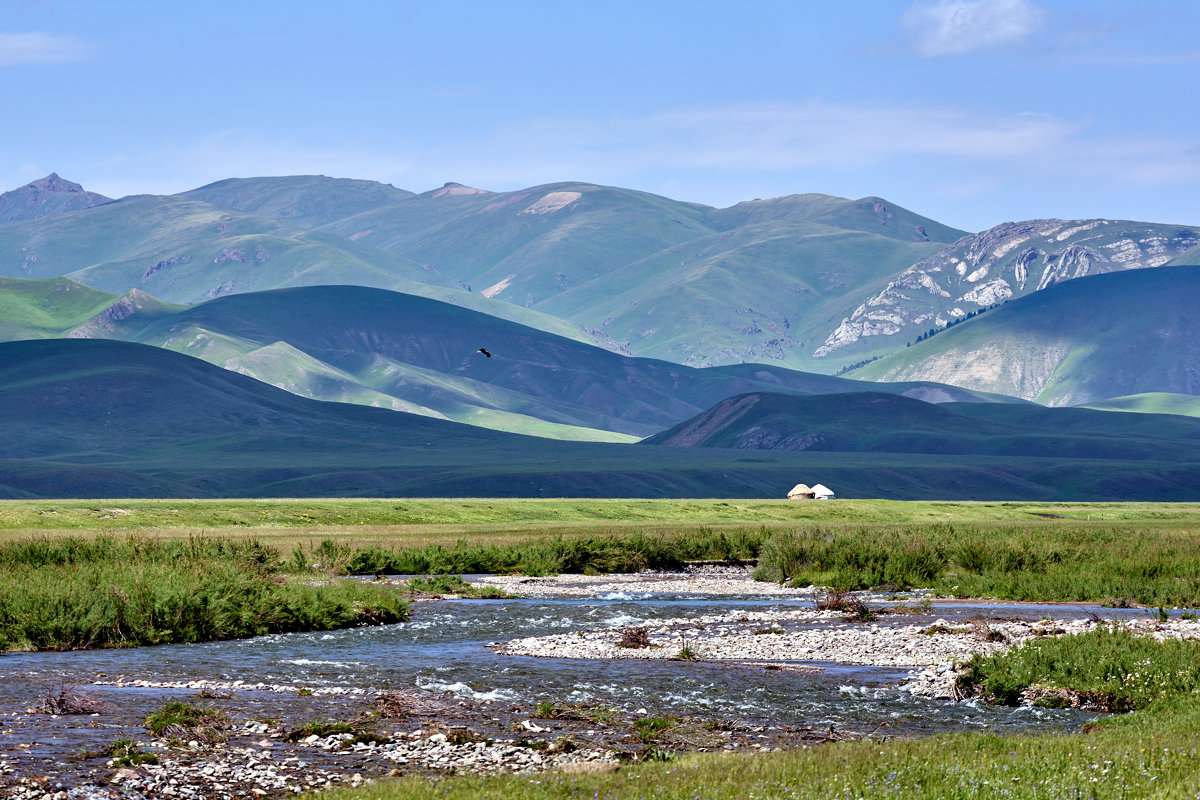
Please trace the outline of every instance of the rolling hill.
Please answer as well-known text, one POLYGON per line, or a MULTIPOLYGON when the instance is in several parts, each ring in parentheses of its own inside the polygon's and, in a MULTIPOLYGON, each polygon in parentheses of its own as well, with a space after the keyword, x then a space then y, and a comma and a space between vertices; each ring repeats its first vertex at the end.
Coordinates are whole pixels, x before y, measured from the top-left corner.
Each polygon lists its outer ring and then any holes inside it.
MULTIPOLYGON (((759 365, 697 369, 657 360, 633 358, 429 298, 361 287, 323 286, 231 295, 191 307, 166 306, 138 292, 124 296, 65 334, 75 338, 113 338, 155 345, 198 357, 307 397, 386 407, 512 431, 560 438, 623 441, 655 433, 732 394, 756 390, 808 393, 855 390, 867 384, 759 365), (491 358, 476 352, 481 346, 493 354, 491 358)), ((975 393, 929 384, 904 384, 877 388, 942 401, 986 399, 975 393)))
POLYGON ((954 326, 926 340, 849 373, 868 380, 930 380, 1019 397, 1047 405, 1078 405, 1120 396, 1153 391, 1190 395, 1200 394, 1200 321, 1195 310, 1200 299, 1200 267, 1180 266, 1097 275, 1056 284, 954 326))
MULTIPOLYGON (((1200 472, 1193 463, 1152 460, 939 456, 880 453, 803 453, 565 442, 509 434, 381 409, 309 400, 165 349, 117 341, 55 339, 0 343, 0 497, 513 496, 608 497, 780 497, 798 480, 814 475, 846 497, 1079 500, 1094 499, 1195 499, 1200 496, 1200 472)), ((1091 412, 1103 416, 1146 416, 1091 412)))
POLYGON ((1134 415, 1076 409, 1047 409, 1035 406, 982 404, 932 404, 902 396, 867 392, 806 397, 756 393, 731 397, 694 418, 643 441, 648 445, 752 450, 899 453, 963 456, 1018 456, 1022 457, 1192 462, 1200 458, 1200 419, 1167 415, 1134 415))
POLYGON ((1105 399, 1086 403, 1082 407, 1100 410, 1108 410, 1137 413, 1168 414, 1200 417, 1200 396, 1155 392, 1151 392, 1105 399))

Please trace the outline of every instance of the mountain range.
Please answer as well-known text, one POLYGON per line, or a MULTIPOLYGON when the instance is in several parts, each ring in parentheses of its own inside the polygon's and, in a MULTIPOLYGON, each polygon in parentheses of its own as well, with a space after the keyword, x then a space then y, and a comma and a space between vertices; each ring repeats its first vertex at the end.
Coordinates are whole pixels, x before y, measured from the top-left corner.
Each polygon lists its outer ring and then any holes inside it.
MULTIPOLYGON (((83 470, 100 485, 140 487, 136 494, 292 492, 301 485, 316 493, 467 492, 463 468, 500 493, 546 492, 541 458, 574 465, 573 476, 551 482, 560 493, 619 492, 730 494, 716 476, 738 474, 742 491, 774 493, 777 460, 824 458, 825 468, 854 480, 849 497, 877 491, 964 496, 1101 497, 1119 476, 1157 475, 1139 497, 1194 496, 1191 479, 1179 477, 1196 448, 1186 415, 1200 414, 1200 351, 1193 309, 1200 298, 1200 227, 1106 220, 1029 220, 967 234, 875 197, 853 200, 814 194, 748 201, 722 210, 617 187, 561 183, 495 193, 454 183, 420 194, 376 182, 309 176, 226 180, 177 195, 106 198, 53 175, 0 196, 0 329, 1 350, 84 407, 108 408, 108 433, 144 443, 142 461, 52 445, 96 438, 98 419, 47 416, 2 448, 11 496, 90 485, 65 476, 83 470), (193 441, 167 422, 189 394, 222 409, 228 390, 211 397, 196 387, 226 372, 313 403, 371 406, 334 424, 343 439, 308 433, 295 439, 268 425, 253 442, 263 456, 226 470, 229 413, 197 410, 193 441), (263 478, 289 454, 348 446, 355 425, 376 442, 387 415, 436 427, 410 429, 439 442, 440 478, 406 483, 417 450, 389 449, 386 481, 347 478, 348 463, 333 468, 327 483, 300 469, 293 485, 263 478), (157 434, 112 428, 120 380, 147 381, 152 373, 175 388, 157 434), (112 359, 104 381, 79 368, 73 349, 112 359), (903 463, 924 473, 908 490, 884 477, 903 463), (491 442, 529 455, 520 468, 493 454, 491 442), (202 454, 194 469, 174 472, 184 451, 202 454), (162 377, 175 368, 189 376, 187 385, 162 377), (984 490, 983 474, 1011 476, 984 490)), ((33 405, 16 406, 21 381, 11 378, 0 399, 7 416, 36 413, 33 405)))

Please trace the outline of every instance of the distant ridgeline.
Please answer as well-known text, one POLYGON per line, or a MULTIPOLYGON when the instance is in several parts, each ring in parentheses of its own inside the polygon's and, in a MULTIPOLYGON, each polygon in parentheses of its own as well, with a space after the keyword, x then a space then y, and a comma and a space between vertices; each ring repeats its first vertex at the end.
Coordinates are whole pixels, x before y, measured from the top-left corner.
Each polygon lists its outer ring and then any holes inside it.
POLYGON ((118 295, 136 289, 165 302, 191 304, 230 294, 306 285, 351 284, 421 294, 621 352, 694 366, 764 363, 827 374, 895 351, 1003 301, 1030 295, 1057 283, 1104 273, 1200 263, 1200 227, 1106 220, 1035 220, 1003 224, 982 233, 966 234, 873 196, 854 200, 814 194, 748 201, 722 210, 627 189, 569 182, 494 193, 454 183, 419 195, 377 182, 308 176, 229 179, 177 195, 129 197, 110 202, 54 175, 0 196, 0 252, 7 253, 0 274, 26 278, 70 276, 81 283, 118 295))

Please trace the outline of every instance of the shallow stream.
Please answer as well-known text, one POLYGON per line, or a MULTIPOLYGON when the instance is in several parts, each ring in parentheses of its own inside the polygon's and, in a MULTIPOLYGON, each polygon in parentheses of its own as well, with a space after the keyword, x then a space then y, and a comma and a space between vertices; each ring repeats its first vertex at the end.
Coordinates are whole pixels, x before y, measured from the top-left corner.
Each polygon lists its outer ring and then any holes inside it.
MULTIPOLYGON (((625 594, 594 598, 422 602, 415 604, 411 619, 403 624, 323 633, 278 635, 240 641, 118 650, 0 654, 0 752, 49 764, 120 738, 146 739, 140 720, 166 697, 191 698, 195 690, 110 686, 123 680, 258 682, 293 687, 424 691, 446 699, 489 702, 497 709, 543 701, 608 705, 629 712, 716 718, 763 726, 790 726, 861 734, 881 728, 888 735, 922 735, 962 729, 1020 730, 1075 729, 1095 715, 1073 710, 993 707, 979 702, 955 703, 912 696, 897 689, 908 669, 857 666, 818 661, 796 662, 822 669, 807 673, 723 665, 717 662, 613 661, 518 657, 495 654, 487 642, 600 627, 637 625, 654 618, 691 618, 739 609, 811 608, 812 600, 763 596, 709 597, 625 594), (23 714, 47 692, 63 684, 74 684, 118 710, 98 717, 62 718, 23 714)), ((257 717, 299 721, 355 714, 367 707, 371 694, 308 697, 292 692, 237 690, 218 703, 237 721, 257 717)), ((927 623, 935 619, 1076 617, 1087 614, 1115 615, 1111 609, 958 603, 935 606, 929 616, 880 617, 877 625, 927 623)))

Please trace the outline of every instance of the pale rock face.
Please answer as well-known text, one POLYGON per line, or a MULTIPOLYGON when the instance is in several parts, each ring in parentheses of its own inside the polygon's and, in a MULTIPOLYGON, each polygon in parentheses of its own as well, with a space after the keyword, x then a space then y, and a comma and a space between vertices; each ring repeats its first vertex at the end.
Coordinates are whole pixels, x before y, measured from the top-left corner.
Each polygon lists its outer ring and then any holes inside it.
POLYGON ((487 191, 453 182, 447 182, 443 187, 435 191, 432 196, 436 198, 460 196, 467 196, 483 194, 487 194, 487 191))
POLYGON ((970 349, 952 349, 929 358, 919 364, 890 370, 881 380, 892 381, 929 381, 951 384, 965 388, 1010 395, 1033 401, 1044 388, 1066 356, 1068 349, 1067 343, 1054 343, 1045 347, 1029 348, 1019 342, 999 341, 970 349), (1014 358, 1014 352, 1022 354, 1014 358))
POLYGON ((930 275, 926 274, 920 277, 919 284, 932 294, 944 297, 950 297, 950 293, 943 289, 930 275))
POLYGON ((966 281, 972 283, 977 282, 987 276, 988 272, 988 267, 985 265, 974 271, 966 277, 966 281))
POLYGON ((495 297, 509 287, 517 275, 511 274, 501 281, 480 291, 481 295, 490 299, 495 297))
POLYGON ((975 287, 960 298, 961 301, 972 303, 980 307, 986 307, 1010 299, 1013 295, 1011 288, 1003 278, 997 278, 993 280, 975 287))
POLYGON ((559 211, 577 201, 582 197, 582 193, 575 191, 555 191, 547 194, 519 213, 523 214, 544 215, 559 211))

